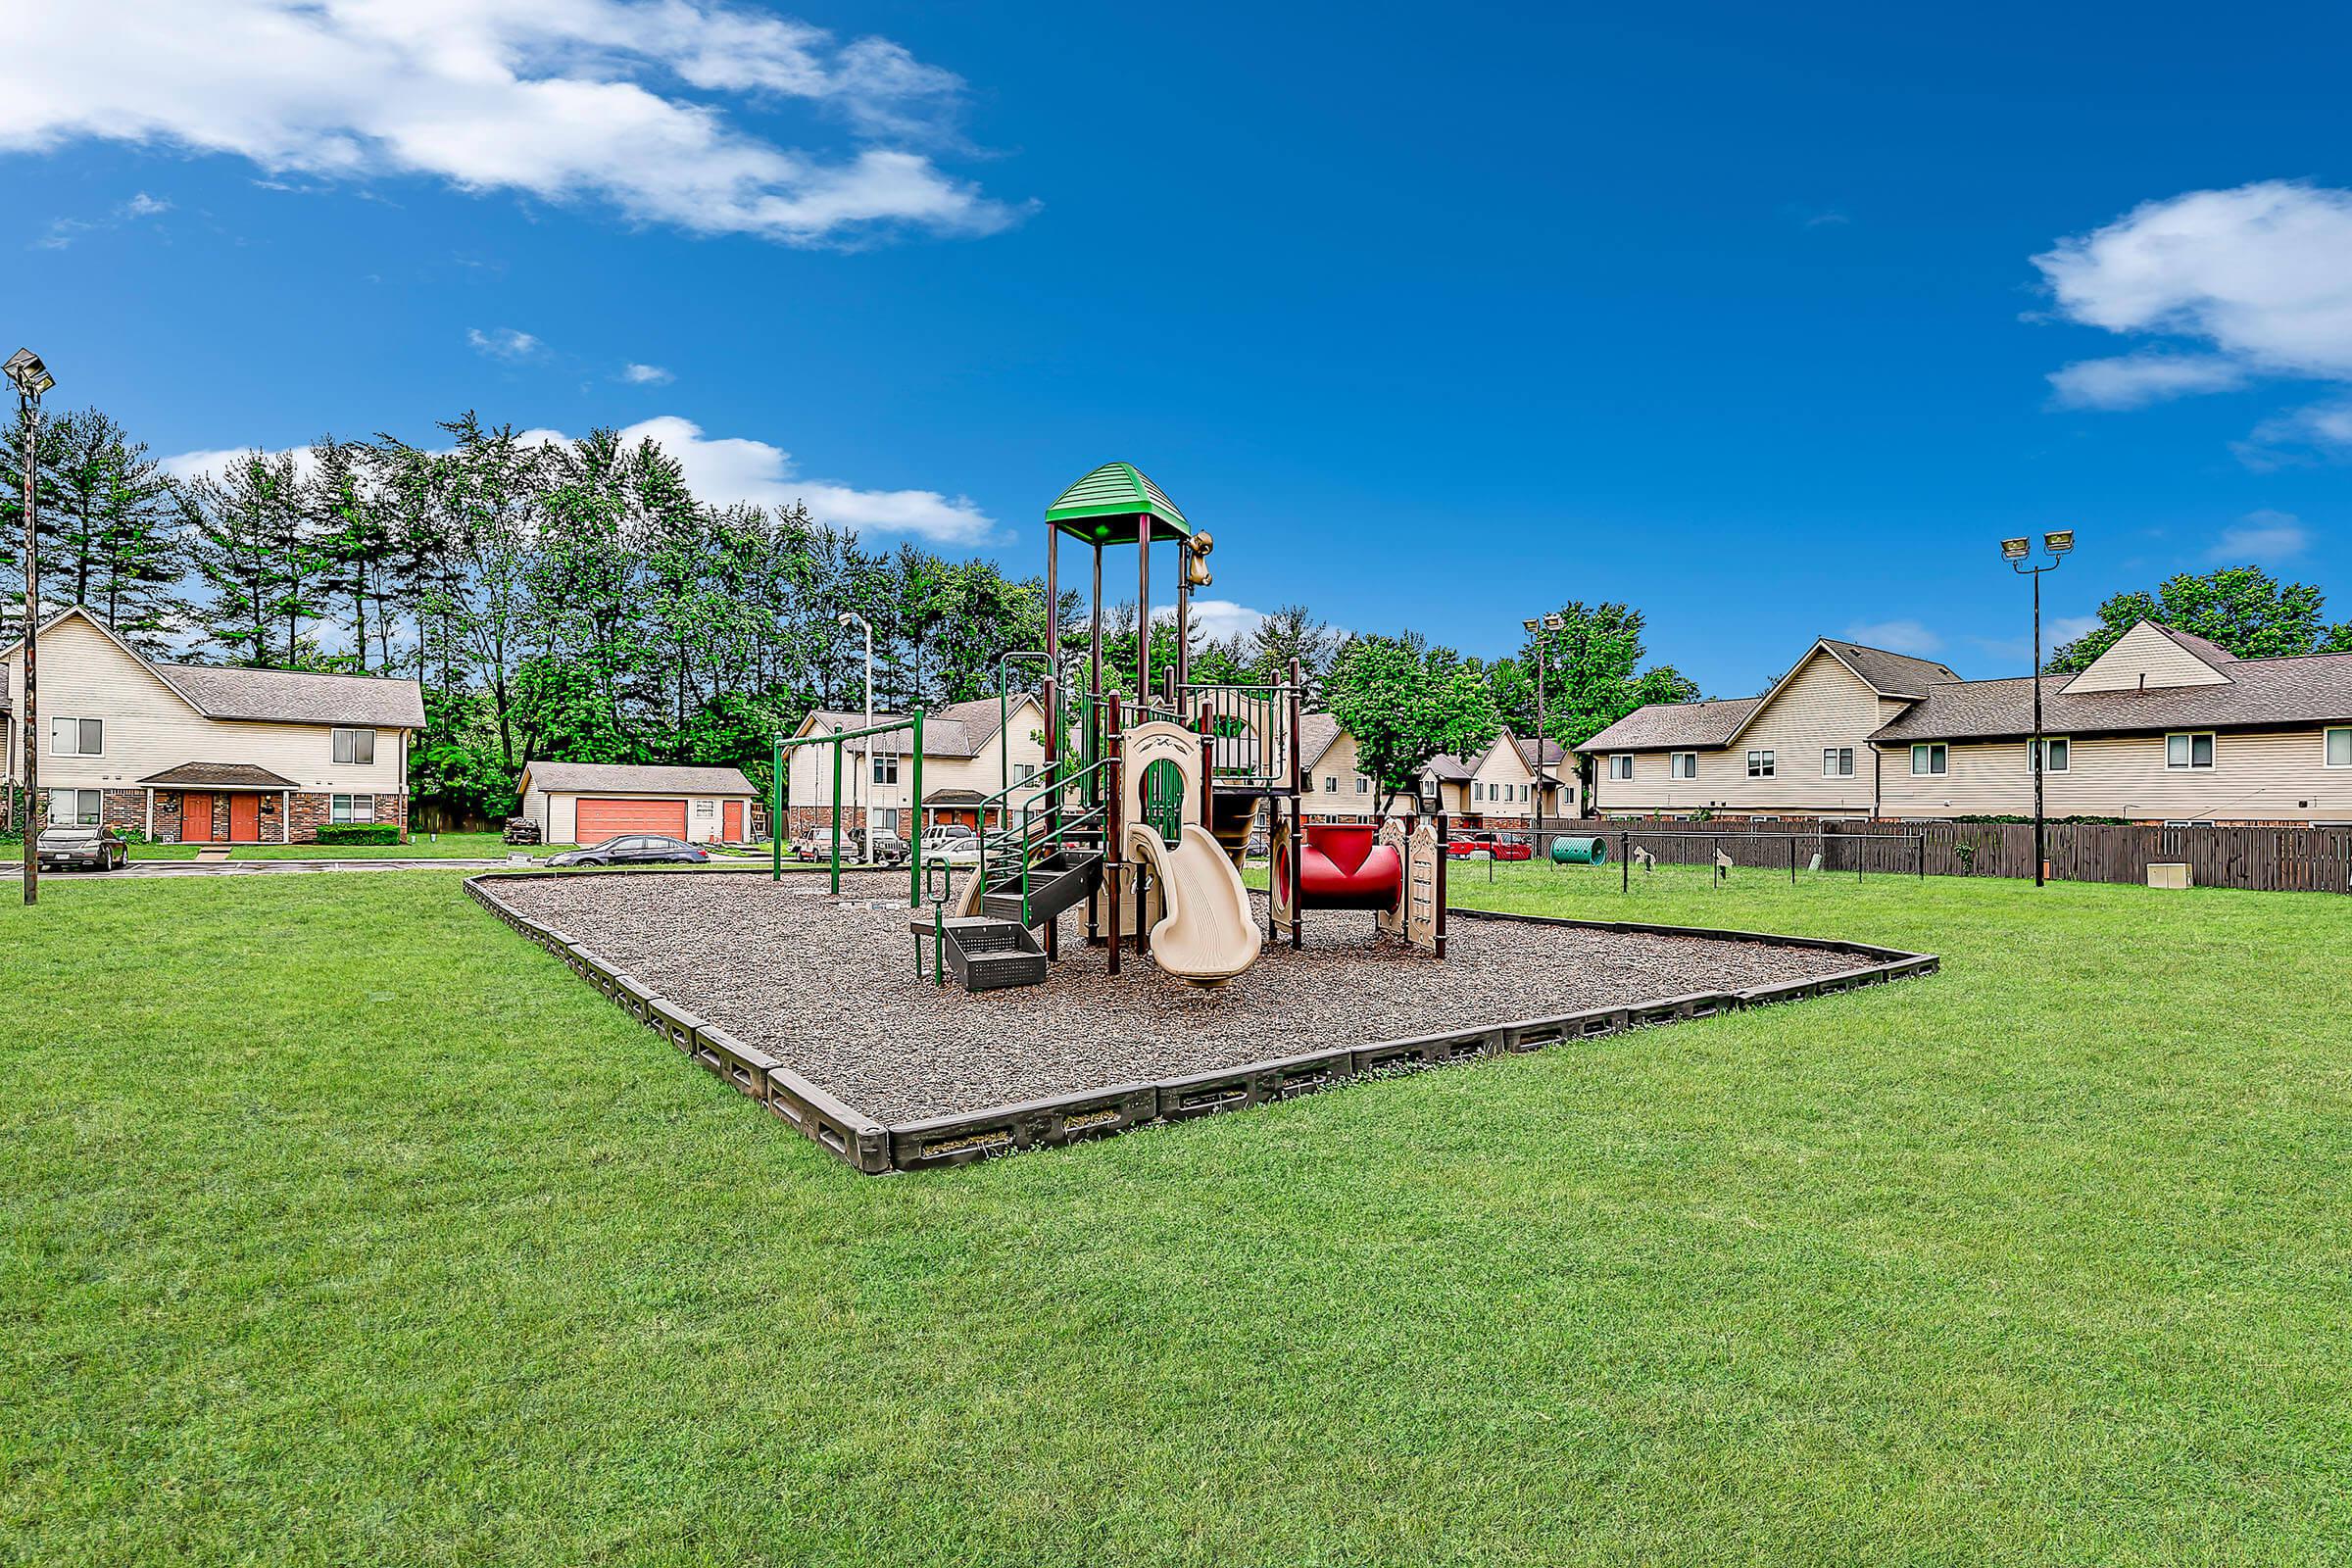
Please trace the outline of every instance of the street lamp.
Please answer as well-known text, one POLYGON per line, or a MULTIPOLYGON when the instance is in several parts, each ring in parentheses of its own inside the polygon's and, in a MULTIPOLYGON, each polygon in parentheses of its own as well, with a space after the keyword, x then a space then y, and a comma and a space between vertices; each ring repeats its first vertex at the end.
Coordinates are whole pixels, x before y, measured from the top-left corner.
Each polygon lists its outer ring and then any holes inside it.
POLYGON ((1539 698, 1536 800, 1532 815, 1532 825, 1536 851, 1540 855, 1545 853, 1542 824, 1543 808, 1550 784, 1546 746, 1547 740, 1546 693, 1548 637, 1543 634, 1561 631, 1565 626, 1565 617, 1557 612, 1544 614, 1540 620, 1532 618, 1523 620, 1523 625, 1537 647, 1539 669, 1539 698))
POLYGON ((2044 808, 2044 783, 2045 742, 2043 734, 2040 585, 2038 576, 2057 567, 2074 547, 2074 530, 2046 531, 2041 541, 2048 560, 2040 564, 2029 564, 2033 555, 2031 541, 2022 537, 2002 540, 2001 554, 2017 574, 2029 576, 2033 583, 2033 732, 2031 746, 2033 788, 2034 881, 2037 887, 2046 886, 2046 822, 2044 808))
MULTIPOLYGON (((845 628, 855 625, 862 627, 864 638, 864 728, 869 732, 864 738, 863 755, 867 761, 861 770, 870 774, 877 737, 870 733, 874 724, 873 684, 873 633, 870 621, 857 612, 843 611, 837 616, 838 624, 845 628)), ((871 856, 873 823, 869 820, 866 824, 866 852, 871 856)), ((872 812, 870 776, 867 782, 867 815, 872 812)), ((854 779, 851 806, 856 810, 857 802, 856 783, 854 779)))
POLYGON ((38 622, 37 537, 35 500, 39 398, 56 384, 41 359, 28 349, 21 349, 0 367, 19 393, 23 441, 23 481, 24 610, 23 713, 19 731, 25 777, 19 825, 23 832, 23 900, 27 906, 36 903, 38 886, 37 856, 38 825, 32 820, 37 799, 37 704, 35 655, 38 622))

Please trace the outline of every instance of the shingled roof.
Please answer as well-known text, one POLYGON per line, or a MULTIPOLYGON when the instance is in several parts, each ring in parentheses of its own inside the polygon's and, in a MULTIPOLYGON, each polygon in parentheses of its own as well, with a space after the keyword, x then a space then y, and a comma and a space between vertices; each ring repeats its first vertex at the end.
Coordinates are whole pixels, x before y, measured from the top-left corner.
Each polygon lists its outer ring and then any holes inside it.
MULTIPOLYGON (((2230 678, 2228 683, 2066 694, 2055 679, 2043 679, 2043 733, 2058 735, 2111 734, 2180 729, 2257 728, 2352 720, 2352 654, 2329 654, 2260 660, 2235 660, 2214 649, 2230 678)), ((2023 737, 2033 734, 2031 676, 1942 684, 1870 737, 1885 742, 2023 737)))
POLYGON ((152 667, 208 716, 222 719, 289 721, 366 727, 421 729, 425 722, 419 684, 414 680, 270 669, 152 662, 152 667))
MULTIPOLYGON (((926 712, 924 730, 925 756, 968 759, 979 756, 999 728, 999 699, 994 696, 946 706, 926 712)), ((813 735, 839 727, 846 730, 866 727, 862 711, 816 710, 809 714, 799 734, 813 735)), ((873 721, 906 725, 873 737, 877 751, 905 754, 912 747, 911 718, 906 714, 878 712, 873 721)), ((1015 710, 1023 702, 1037 703, 1032 693, 1011 693, 1008 705, 1015 710)), ((868 743, 862 738, 843 742, 846 751, 863 754, 868 743)))
POLYGON ((526 762, 517 786, 518 792, 531 788, 562 793, 636 793, 660 795, 707 795, 755 796, 759 793, 740 770, 735 767, 577 762, 534 760, 526 762))
POLYGON ((1762 698, 1719 699, 1680 704, 1651 704, 1636 710, 1580 745, 1576 750, 1587 753, 1708 748, 1722 746, 1763 700, 1762 698))
POLYGON ((1314 767, 1329 751, 1343 730, 1336 716, 1328 712, 1307 711, 1300 715, 1300 767, 1302 771, 1314 767))
POLYGON ((1817 646, 1830 650, 1881 696, 1922 698, 1936 684, 1959 680, 1957 673, 1938 662, 1836 639, 1821 638, 1817 646))

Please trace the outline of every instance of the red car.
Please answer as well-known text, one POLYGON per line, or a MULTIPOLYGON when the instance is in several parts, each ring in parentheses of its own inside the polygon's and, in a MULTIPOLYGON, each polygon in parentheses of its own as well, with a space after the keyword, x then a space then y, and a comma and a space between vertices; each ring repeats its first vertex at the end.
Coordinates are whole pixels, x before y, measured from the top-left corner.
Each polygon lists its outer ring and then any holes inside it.
POLYGON ((1494 847, 1494 835, 1483 829, 1457 828, 1450 833, 1446 847, 1448 858, 1465 858, 1488 853, 1494 847))
POLYGON ((1527 861, 1533 858, 1533 846, 1529 836, 1521 834, 1501 834, 1495 836, 1489 848, 1491 858, 1500 861, 1527 861))

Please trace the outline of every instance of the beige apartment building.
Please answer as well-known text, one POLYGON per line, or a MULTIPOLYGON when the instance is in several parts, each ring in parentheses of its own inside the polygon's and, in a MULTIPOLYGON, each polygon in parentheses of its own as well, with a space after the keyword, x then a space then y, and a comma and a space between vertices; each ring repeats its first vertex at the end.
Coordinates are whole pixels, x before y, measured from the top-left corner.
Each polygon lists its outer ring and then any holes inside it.
MULTIPOLYGON (((1018 783, 1043 769, 1045 713, 1034 694, 1014 695, 1001 728, 999 700, 993 697, 946 706, 925 714, 921 810, 913 798, 912 727, 842 743, 846 760, 841 791, 844 829, 862 829, 870 816, 875 828, 906 835, 917 826, 953 823, 979 826, 984 802, 999 793, 1006 776, 1018 783)), ((787 833, 794 838, 830 828, 832 818, 834 747, 818 745, 794 748, 787 764, 787 833)), ((795 730, 795 738, 864 728, 863 713, 817 710, 795 730)), ((906 715, 877 713, 876 723, 908 722, 906 715)), ((992 825, 999 825, 996 808, 986 808, 992 825)))
MULTIPOLYGON (((1761 698, 1644 707, 1579 748, 1594 758, 1599 814, 1930 818, 2026 813, 2032 809, 2032 677, 1967 682, 1935 662, 1822 638, 1761 698)), ((2352 653, 2241 661, 2208 640, 2142 620, 2083 671, 2043 677, 2044 797, 2049 815, 2112 816, 2137 822, 2241 824, 2352 823, 2352 653)))

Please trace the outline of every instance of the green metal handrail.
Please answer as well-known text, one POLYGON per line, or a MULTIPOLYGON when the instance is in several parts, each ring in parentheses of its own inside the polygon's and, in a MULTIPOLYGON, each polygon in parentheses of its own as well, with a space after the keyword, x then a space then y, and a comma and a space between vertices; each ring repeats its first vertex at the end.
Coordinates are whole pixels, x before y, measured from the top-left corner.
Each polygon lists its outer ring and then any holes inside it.
MULTIPOLYGON (((1019 808, 1021 824, 1016 834, 1007 828, 993 837, 1001 843, 1008 837, 1018 850, 1024 923, 1029 912, 1029 876, 1035 850, 1046 845, 1056 851, 1064 847, 1071 833, 1103 816, 1106 808, 1098 803, 1065 819, 1063 797, 1071 788, 1096 778, 1108 764, 1106 760, 1070 770, 1073 760, 1054 763, 1031 779, 1018 782, 980 802, 979 812, 984 824, 988 806, 1001 803, 1004 817, 1009 821, 1014 809, 1009 797, 1024 788, 1030 792, 1019 808), (1034 827, 1041 798, 1049 796, 1046 835, 1038 837, 1034 827)), ((992 837, 984 830, 981 836, 981 857, 975 870, 983 897, 990 885, 988 871, 992 837)))
MULTIPOLYGON (((830 891, 836 896, 840 893, 842 818, 842 747, 847 741, 911 730, 911 798, 915 803, 916 831, 909 839, 909 907, 919 907, 922 883, 920 813, 924 711, 916 708, 908 720, 894 720, 852 731, 836 728, 824 734, 775 740, 773 755, 771 829, 771 881, 780 882, 784 839, 785 753, 797 747, 827 743, 834 748, 832 762, 833 808, 832 811, 830 891)), ((869 821, 866 839, 870 856, 873 830, 869 821)))

